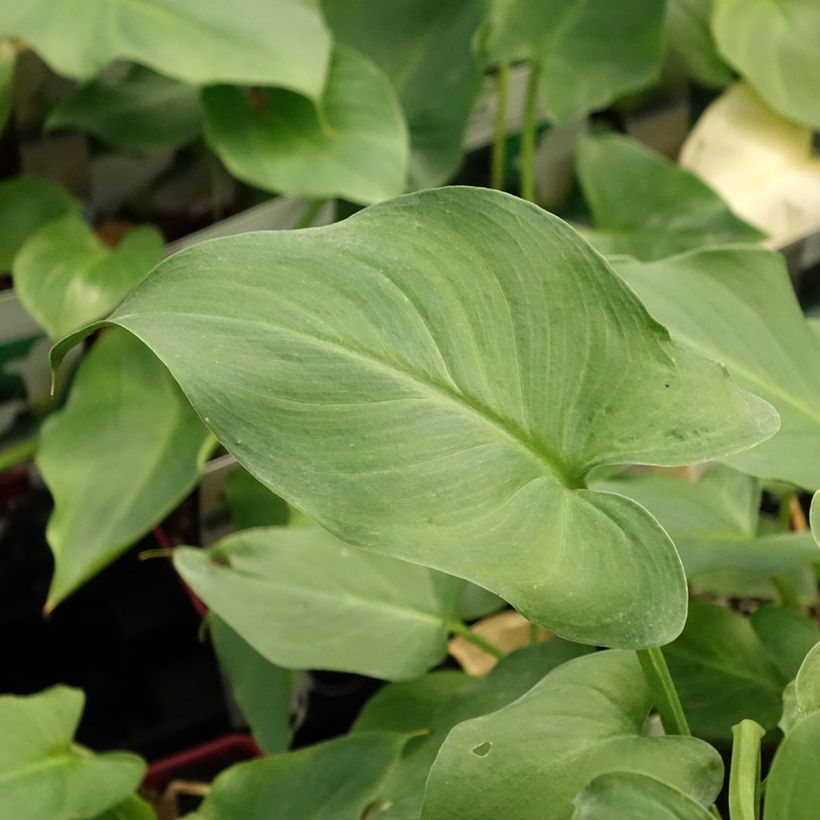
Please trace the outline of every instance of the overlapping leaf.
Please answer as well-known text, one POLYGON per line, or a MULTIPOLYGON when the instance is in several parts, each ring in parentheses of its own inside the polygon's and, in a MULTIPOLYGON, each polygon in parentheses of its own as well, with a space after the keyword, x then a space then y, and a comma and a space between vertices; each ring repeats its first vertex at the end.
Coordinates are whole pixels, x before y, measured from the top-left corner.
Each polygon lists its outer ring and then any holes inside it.
POLYGON ((711 16, 715 0, 667 0, 666 33, 671 57, 694 79, 705 86, 723 88, 731 82, 734 76, 732 71, 721 58, 717 50, 711 28, 711 16))
POLYGON ((755 88, 773 108, 791 119, 815 129, 820 128, 820 62, 817 58, 817 44, 820 37, 820 6, 813 0, 715 0, 713 28, 720 52, 755 88))
POLYGON ((304 96, 280 89, 246 91, 237 87, 219 86, 206 89, 203 94, 205 112, 204 131, 209 144, 235 176, 258 187, 292 196, 318 197, 341 197, 365 204, 395 196, 405 190, 409 147, 406 122, 389 80, 375 64, 349 47, 335 48, 320 113, 304 96))
POLYGON ((593 654, 562 665, 516 701, 493 713, 460 723, 448 734, 429 776, 421 819, 427 820, 495 820, 499 817, 514 817, 518 820, 567 820, 573 815, 573 799, 593 777, 611 771, 625 770, 647 774, 668 782, 702 805, 710 805, 720 788, 723 767, 718 753, 702 741, 689 737, 648 737, 641 734, 652 700, 636 657, 631 653, 613 651, 593 654))
POLYGON ((145 772, 145 763, 135 755, 117 752, 95 755, 72 742, 85 702, 81 691, 64 686, 56 686, 34 695, 26 696, 0 695, 0 816, 17 820, 73 820, 93 817, 120 803, 136 790, 145 772))
POLYGON ((209 446, 207 433, 160 361, 138 340, 120 330, 104 334, 81 365, 65 408, 51 416, 43 426, 36 462, 55 500, 55 508, 47 528, 47 537, 55 558, 55 571, 48 597, 48 608, 52 608, 109 563, 157 523, 194 487, 209 446))
POLYGON ((387 3, 380 0, 325 0, 323 6, 333 33, 340 42, 350 45, 369 57, 381 67, 390 79, 400 99, 410 131, 409 187, 413 189, 433 187, 446 183, 457 170, 462 159, 465 130, 481 87, 481 77, 472 52, 472 39, 483 16, 483 4, 478 0, 397 0, 387 3))
POLYGON ((673 337, 695 348, 708 357, 723 363, 738 383, 769 400, 781 416, 781 430, 767 442, 747 452, 723 459, 734 467, 757 476, 780 479, 812 490, 820 486, 820 340, 810 329, 797 302, 783 258, 774 252, 752 248, 723 248, 688 253, 653 264, 617 263, 617 270, 640 297, 652 315, 669 328, 673 337))
POLYGON ((21 302, 53 339, 57 339, 85 324, 108 314, 163 256, 164 245, 162 235, 154 228, 138 228, 128 234, 113 251, 102 245, 80 215, 70 214, 47 224, 30 237, 13 261, 13 273, 15 288, 21 302))
POLYGON ((413 564, 351 548, 318 527, 290 529, 276 527, 239 532, 208 549, 182 548, 174 552, 174 564, 184 579, 212 610, 268 661, 290 668, 314 668, 351 671, 391 680, 417 676, 446 657, 449 625, 457 613, 462 581, 413 564))
POLYGON ((22 37, 60 74, 88 80, 112 60, 126 59, 146 65, 176 79, 194 84, 227 83, 255 84, 284 87, 318 100, 323 89, 330 50, 330 36, 319 10, 318 0, 241 0, 235 4, 205 3, 194 0, 89 0, 30 0, 24 3, 5 3, 0 10, 0 34, 22 37))
MULTIPOLYGON (((667 536, 641 508, 623 497, 583 489, 584 475, 595 464, 634 462, 669 464, 691 463, 751 446, 776 430, 777 418, 770 406, 735 387, 722 368, 671 342, 604 261, 566 225, 532 205, 498 192, 453 188, 403 197, 326 228, 246 235, 192 248, 162 263, 110 318, 148 344, 165 362, 211 430, 251 473, 318 523, 351 543, 468 578, 506 598, 533 620, 580 641, 635 647, 666 642, 678 633, 685 617, 686 591, 680 562, 667 536)), ((76 337, 55 350, 56 361, 76 337)))
POLYGON ((577 158, 579 179, 594 220, 595 230, 585 234, 598 250, 608 255, 628 255, 648 262, 692 249, 735 242, 755 242, 764 238, 764 234, 735 215, 717 194, 695 175, 628 138, 617 133, 598 136, 587 136, 580 142, 577 158))

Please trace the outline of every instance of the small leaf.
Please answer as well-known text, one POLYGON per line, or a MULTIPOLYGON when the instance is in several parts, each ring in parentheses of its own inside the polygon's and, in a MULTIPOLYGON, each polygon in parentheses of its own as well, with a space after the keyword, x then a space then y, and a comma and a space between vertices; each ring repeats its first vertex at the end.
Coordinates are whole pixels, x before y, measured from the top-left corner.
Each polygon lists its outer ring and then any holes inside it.
POLYGON ((270 820, 275 817, 290 820, 361 820, 370 806, 379 803, 383 781, 396 760, 407 737, 398 733, 372 732, 344 737, 299 750, 234 765, 218 776, 197 812, 188 816, 188 820, 270 820))
POLYGON ((681 149, 680 163, 700 176, 720 194, 737 214, 768 233, 775 246, 782 247, 798 237, 813 231, 817 223, 817 212, 820 207, 820 160, 813 150, 811 129, 799 125, 775 113, 746 85, 737 82, 704 111, 681 149))
POLYGON ((153 228, 139 228, 129 233, 114 250, 109 250, 100 243, 80 216, 71 214, 48 223, 29 238, 15 258, 13 268, 15 289, 22 303, 53 339, 57 339, 92 321, 107 315, 162 257, 164 246, 162 236, 153 228))
POLYGON ((717 194, 697 176, 624 136, 608 134, 597 136, 587 136, 580 141, 577 160, 579 180, 593 216, 595 230, 585 234, 598 250, 608 255, 628 255, 646 261, 661 259, 680 252, 711 245, 760 241, 765 235, 735 215, 717 194))
POLYGON ((796 725, 779 746, 776 753, 766 781, 765 806, 765 820, 816 820, 817 808, 820 803, 820 781, 817 777, 817 757, 820 746, 820 712, 814 712, 796 725))
POLYGON ((713 30, 721 55, 740 72, 772 107, 790 119, 804 124, 813 129, 820 129, 820 65, 816 57, 818 37, 820 30, 820 6, 812 0, 727 0, 716 0, 712 22, 713 30))
POLYGON ((325 0, 323 7, 332 30, 338 41, 358 49, 383 69, 398 94, 410 131, 409 188, 416 189, 439 186, 447 182, 458 169, 464 154, 463 146, 466 127, 482 85, 481 76, 472 53, 472 43, 475 32, 483 16, 483 4, 478 0, 391 0, 390 4, 379 0, 325 0))
POLYGON ((447 635, 461 589, 461 581, 418 566, 352 548, 317 527, 290 529, 278 527, 237 532, 207 550, 183 548, 174 551, 174 565, 188 584, 211 609, 268 661, 290 668, 351 671, 380 678, 399 679, 418 675, 440 662, 447 654, 447 635))
POLYGON ((288 504, 268 489, 245 470, 239 468, 229 473, 225 481, 225 492, 235 529, 240 530, 258 527, 285 526, 291 521, 292 511, 288 504))
POLYGON ((223 621, 211 613, 210 632, 220 666, 230 682, 232 692, 259 745, 269 754, 283 752, 289 747, 291 738, 290 721, 291 702, 298 674, 273 664, 263 657, 223 621))
POLYGON ((49 592, 47 608, 52 609, 157 524, 194 487, 210 446, 207 433, 157 357, 136 339, 120 331, 105 333, 82 362, 65 408, 49 417, 43 425, 36 462, 56 502, 46 533, 55 558, 55 571, 49 592))
POLYGON ((291 196, 320 197, 340 197, 365 204, 394 196, 405 189, 408 157, 408 134, 402 111, 388 80, 376 65, 349 47, 337 47, 334 52, 322 106, 324 123, 309 100, 292 92, 271 89, 248 92, 239 88, 220 86, 205 89, 203 96, 205 111, 204 133, 209 144, 236 177, 258 187, 291 196))
POLYGON ((219 83, 257 84, 284 87, 318 100, 323 90, 331 46, 330 37, 319 10, 318 0, 244 0, 232 5, 189 2, 185 0, 86 0, 78 5, 74 0, 32 0, 19 4, 4 4, 0 10, 0 35, 18 36, 28 42, 57 73, 77 79, 89 79, 114 60, 123 59, 143 64, 176 79, 196 85, 219 83))
POLYGON ((71 742, 85 704, 82 691, 64 686, 55 686, 37 694, 25 696, 0 695, 0 765, 0 816, 16 820, 72 820, 94 816, 118 804, 135 791, 145 772, 145 763, 135 755, 117 752, 95 755, 71 742))
POLYGON ((528 59, 541 65, 548 108, 556 121, 565 123, 577 119, 587 112, 605 107, 618 96, 650 84, 659 74, 663 49, 664 3, 659 0, 620 0, 616 3, 601 3, 590 0, 496 0, 490 5, 489 28, 485 45, 487 59, 492 65, 528 59))
POLYGON ((499 709, 519 697, 551 671, 569 660, 591 652, 590 648, 556 638, 515 651, 501 659, 485 678, 478 679, 449 670, 430 673, 414 681, 390 684, 379 691, 365 706, 353 727, 353 732, 381 729, 420 734, 408 742, 397 765, 391 772, 384 786, 384 808, 376 808, 372 817, 387 820, 419 820, 426 779, 437 754, 449 731, 460 722, 499 709))
POLYGON ((794 679, 807 653, 820 639, 820 629, 815 621, 799 612, 779 606, 765 606, 757 609, 750 617, 751 623, 754 630, 774 661, 784 679, 789 681, 794 679))
POLYGON ((493 713, 461 723, 448 734, 428 778, 422 820, 495 820, 504 816, 520 820, 569 820, 573 811, 572 800, 590 779, 609 771, 625 769, 654 776, 667 782, 705 806, 712 803, 722 780, 722 763, 717 752, 701 740, 689 737, 644 737, 642 731, 652 700, 635 654, 610 650, 574 660, 553 671, 519 699, 493 713))
MULTIPOLYGON (((322 526, 358 546, 467 578, 506 599, 531 620, 577 641, 633 647, 666 643, 680 632, 685 616, 686 590, 681 564, 668 537, 644 510, 623 497, 582 488, 591 467, 611 463, 684 464, 734 452, 769 437, 779 424, 772 407, 734 386, 722 368, 671 342, 605 262, 565 224, 527 202, 496 192, 467 188, 425 191, 373 207, 335 225, 303 231, 267 232, 223 239, 184 251, 161 264, 109 319, 137 335, 161 357, 219 439, 255 477, 322 526)), ((54 349, 56 361, 79 334, 54 349)))
POLYGON ((709 820, 713 817, 698 803, 673 786, 644 774, 622 771, 614 771, 596 776, 575 799, 575 811, 571 820, 613 820, 617 817, 632 820, 709 820))
POLYGON ((58 217, 73 213, 79 214, 80 203, 61 187, 47 180, 36 177, 21 176, 0 183, 0 271, 6 272, 11 270, 14 258, 24 243, 35 231, 58 217))
POLYGON ((693 733, 698 736, 716 740, 730 738, 732 725, 745 718, 753 719, 765 728, 774 728, 780 716, 782 691, 786 683, 746 618, 732 611, 713 604, 694 602, 690 604, 689 617, 682 636, 663 649, 693 733))
POLYGON ((149 803, 138 796, 133 795, 124 801, 95 818, 95 820, 157 820, 157 813, 149 803))
POLYGON ((201 111, 199 90, 195 87, 170 79, 142 66, 134 66, 123 76, 100 76, 81 86, 59 102, 50 112, 46 124, 49 129, 68 127, 85 130, 111 145, 131 150, 146 150, 158 147, 174 147, 191 142, 198 136, 201 128, 201 111))
POLYGON ((769 400, 781 416, 781 431, 752 451, 722 459, 735 468, 760 477, 785 481, 814 490, 820 482, 820 340, 807 324, 794 293, 783 257, 775 252, 754 248, 721 248, 688 253, 655 264, 617 263, 617 270, 638 295, 652 315, 669 328, 671 335, 712 359, 723 363, 738 383, 769 400))

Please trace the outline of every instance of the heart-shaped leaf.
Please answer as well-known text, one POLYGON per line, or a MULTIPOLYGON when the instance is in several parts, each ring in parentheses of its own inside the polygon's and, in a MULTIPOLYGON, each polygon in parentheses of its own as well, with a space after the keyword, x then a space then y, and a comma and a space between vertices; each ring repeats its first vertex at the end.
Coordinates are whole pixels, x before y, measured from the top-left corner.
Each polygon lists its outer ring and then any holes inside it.
POLYGON ((715 0, 713 31, 721 54, 746 78, 771 106, 789 118, 815 129, 820 128, 820 63, 817 59, 817 45, 820 32, 820 7, 815 0, 753 0, 715 0))
POLYGON ((74 0, 30 0, 20 4, 3 4, 0 14, 0 35, 21 36, 60 74, 79 79, 90 79, 112 60, 125 59, 146 65, 176 79, 194 84, 241 83, 284 87, 318 100, 323 90, 331 46, 330 35, 320 13, 318 0, 241 0, 231 5, 184 0, 85 0, 78 5, 74 0))
MULTIPOLYGON (((162 263, 109 319, 140 337, 166 363, 208 426, 252 474, 325 528, 353 544, 464 577, 504 597, 530 619, 578 641, 632 647, 666 643, 678 633, 685 619, 686 591, 681 564, 668 537, 644 510, 621 496, 584 489, 585 474, 596 464, 635 462, 672 465, 695 462, 751 446, 776 430, 778 418, 770 406, 733 385, 722 368, 671 342, 604 260, 559 219, 507 194, 468 188, 425 191, 368 209, 330 227, 251 234, 191 248, 162 263)), ((54 349, 56 362, 79 334, 54 349)))
POLYGON ((188 820, 270 820, 274 817, 290 820, 362 820, 370 806, 379 801, 383 781, 398 756, 408 736, 396 733, 370 732, 345 737, 288 753, 234 765, 218 776, 200 807, 188 820))
POLYGON ((810 330, 796 299, 782 255, 757 248, 722 248, 684 254, 653 264, 617 263, 617 271, 637 293, 653 316, 668 327, 672 336, 725 365, 739 383, 770 401, 780 413, 781 427, 776 436, 751 451, 723 459, 736 468, 760 477, 784 480, 813 490, 820 485, 820 339, 810 330))
POLYGON ((620 95, 649 84, 659 73, 663 49, 663 31, 665 4, 659 0, 622 0, 602 4, 593 0, 495 0, 491 3, 485 47, 487 60, 493 65, 527 59, 534 61, 542 68, 547 104, 555 121, 569 122, 592 110, 604 107, 620 95))
POLYGON ((671 785, 646 775, 634 772, 616 772, 604 773, 593 779, 576 798, 573 820, 612 820, 616 818, 627 818, 631 820, 710 820, 713 816, 699 804, 671 785))
POLYGON ((473 36, 483 17, 483 4, 478 0, 392 0, 389 4, 379 0, 325 0, 323 8, 336 39, 364 53, 385 71, 398 95, 410 129, 409 188, 417 189, 442 185, 451 178, 462 161, 465 130, 481 87, 481 78, 472 51, 473 36))
POLYGON ((744 83, 736 83, 710 105, 701 116, 681 149, 680 164, 697 174, 717 191, 738 215, 769 234, 774 245, 782 247, 796 238, 815 231, 820 203, 820 159, 812 147, 812 131, 775 113, 744 83))
POLYGON ((412 564, 352 548, 318 527, 274 528, 242 531, 205 550, 184 547, 174 552, 174 566, 202 600, 261 655, 273 663, 296 669, 313 668, 348 671, 389 679, 400 679, 419 675, 446 657, 449 625, 456 615, 462 581, 412 564))
POLYGON ((728 739, 731 735, 731 726, 745 718, 753 719, 765 728, 775 728, 780 717, 782 692, 786 682, 745 616, 713 604, 695 602, 690 604, 689 617, 681 637, 663 649, 692 730, 696 735, 712 739, 728 739))
POLYGON ((92 817, 118 804, 135 791, 145 772, 145 763, 135 755, 117 752, 96 755, 75 745, 72 740, 83 710, 84 698, 82 691, 63 686, 56 686, 37 694, 26 696, 2 695, 0 701, 0 816, 16 820, 70 820, 92 817))
POLYGON ((407 743, 397 764, 386 780, 383 788, 384 806, 374 808, 373 818, 388 820, 418 820, 423 799, 425 782, 438 752, 449 731, 460 722, 497 710, 519 697, 551 671, 567 661, 591 651, 588 647, 554 638, 516 651, 502 658, 484 679, 478 679, 450 670, 434 672, 413 681, 390 684, 378 692, 365 706, 353 727, 352 732, 370 731, 378 729, 401 732, 420 733, 407 743))
POLYGON ((47 528, 47 537, 55 558, 55 571, 49 592, 47 609, 54 607, 154 526, 194 487, 210 446, 209 436, 161 362, 135 338, 118 330, 102 336, 82 363, 65 408, 49 417, 43 426, 36 462, 55 500, 55 508, 47 528))
POLYGON ((144 150, 159 147, 183 145, 194 140, 201 130, 201 111, 199 90, 195 87, 176 81, 137 65, 122 76, 101 76, 78 88, 51 110, 47 120, 47 128, 71 127, 85 130, 112 145, 127 149, 144 150))
POLYGON ((642 146, 637 141, 617 134, 584 137, 579 144, 577 159, 579 180, 593 216, 595 230, 584 233, 598 250, 608 255, 626 255, 649 261, 660 259, 684 251, 711 245, 760 241, 765 235, 735 215, 717 194, 696 175, 642 146))
POLYGON ((323 119, 308 99, 295 93, 278 89, 246 91, 235 87, 219 86, 206 89, 203 94, 205 113, 204 131, 208 143, 235 176, 260 188, 293 196, 316 197, 342 197, 360 203, 374 202, 399 194, 405 189, 409 147, 407 128, 398 100, 383 72, 371 61, 348 47, 337 47, 334 52, 322 105, 323 119))
POLYGON ((722 762, 716 751, 703 741, 689 737, 649 737, 641 734, 652 700, 635 654, 612 650, 573 660, 557 668, 519 699, 498 711, 459 724, 448 734, 428 778, 422 820, 496 820, 500 817, 513 817, 517 820, 562 820, 572 817, 574 797, 594 776, 613 770, 637 771, 666 781, 703 805, 709 805, 718 792, 722 778, 722 762))
POLYGON ((73 213, 79 214, 81 204, 62 188, 50 181, 36 177, 18 177, 0 183, 0 271, 9 272, 16 255, 27 239, 37 230, 58 217, 73 213))
POLYGON ((139 228, 129 233, 113 251, 104 247, 79 215, 70 214, 47 224, 30 237, 15 258, 13 268, 15 289, 22 303, 52 338, 59 338, 89 322, 108 314, 163 256, 163 238, 155 228, 139 228))

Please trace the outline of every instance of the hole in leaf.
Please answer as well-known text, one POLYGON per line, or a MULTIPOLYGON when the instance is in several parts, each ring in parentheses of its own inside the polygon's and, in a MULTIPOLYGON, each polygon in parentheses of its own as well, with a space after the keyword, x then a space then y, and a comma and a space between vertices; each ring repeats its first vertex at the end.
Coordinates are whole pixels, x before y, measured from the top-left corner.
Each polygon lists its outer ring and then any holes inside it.
POLYGON ((487 756, 490 752, 492 747, 492 743, 488 741, 480 744, 476 746, 471 750, 473 755, 477 756, 482 758, 487 756))

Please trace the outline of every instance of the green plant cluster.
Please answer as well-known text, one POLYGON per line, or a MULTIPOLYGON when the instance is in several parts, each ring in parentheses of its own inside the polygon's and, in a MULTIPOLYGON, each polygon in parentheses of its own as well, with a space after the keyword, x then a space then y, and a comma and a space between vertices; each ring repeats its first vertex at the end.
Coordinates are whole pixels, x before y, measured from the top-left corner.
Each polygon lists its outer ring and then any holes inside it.
MULTIPOLYGON (((46 532, 56 563, 45 609, 52 610, 160 522, 198 484, 203 466, 219 446, 240 464, 227 486, 237 530, 209 548, 175 548, 172 565, 207 607, 210 637, 249 724, 268 755, 223 771, 192 819, 578 820, 715 818, 725 804, 732 819, 765 820, 811 820, 820 807, 820 628, 817 623, 819 549, 803 517, 799 496, 820 489, 820 333, 797 302, 785 261, 701 179, 590 116, 651 93, 671 74, 719 90, 739 77, 777 114, 807 129, 820 129, 820 6, 809 0, 248 0, 227 4, 186 0, 29 0, 0 7, 0 115, 10 111, 15 60, 26 47, 75 85, 49 112, 47 129, 75 129, 131 151, 204 142, 235 178, 266 192, 314 200, 302 229, 251 233, 200 243, 165 259, 158 230, 138 227, 112 250, 97 240, 76 199, 51 181, 25 175, 0 183, 0 269, 11 271, 17 297, 53 341, 54 369, 82 339, 94 340, 31 446, 0 452, 4 467, 31 451, 56 504, 46 532), (366 704, 348 735, 289 752, 295 669, 353 671, 389 682, 366 704), (520 193, 450 184, 464 162, 466 130, 479 101, 492 96, 498 108, 490 180, 503 189, 510 163, 506 113, 512 71, 528 72, 521 119, 520 193), (537 126, 545 121, 553 132, 581 125, 573 151, 588 224, 573 226, 535 205, 537 126), (510 606, 552 637, 505 653, 467 625, 510 606), (441 666, 456 635, 499 661, 483 679, 441 666), (353 215, 331 225, 308 227, 325 199, 344 199, 353 215)), ((0 816, 21 820, 147 820, 155 811, 136 793, 146 767, 135 754, 90 752, 73 742, 84 695, 67 686, 28 696, 0 695, 0 816)), ((820 504, 810 520, 820 536, 820 504)))

